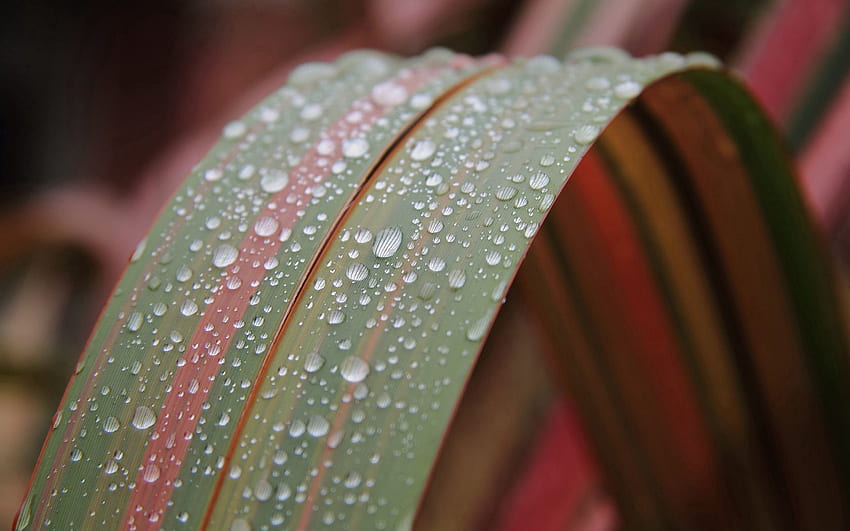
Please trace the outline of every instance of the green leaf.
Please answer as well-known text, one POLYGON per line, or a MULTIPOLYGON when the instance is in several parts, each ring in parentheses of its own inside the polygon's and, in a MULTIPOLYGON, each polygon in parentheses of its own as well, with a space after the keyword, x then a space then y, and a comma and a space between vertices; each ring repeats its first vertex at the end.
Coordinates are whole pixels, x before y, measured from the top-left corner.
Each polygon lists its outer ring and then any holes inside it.
POLYGON ((222 140, 193 172, 139 247, 90 341, 53 424, 17 524, 19 529, 78 525, 139 528, 398 528, 411 526, 443 438, 485 339, 540 226, 560 193, 563 197, 530 255, 521 280, 579 402, 626 521, 644 526, 693 524, 717 509, 716 524, 771 523, 789 497, 803 501, 794 518, 806 524, 841 521, 840 500, 847 500, 847 468, 834 470, 836 442, 847 441, 847 423, 838 412, 846 400, 846 344, 828 270, 783 159, 763 119, 741 88, 703 55, 630 58, 616 49, 580 49, 566 59, 473 59, 437 50, 407 61, 359 51, 330 64, 304 65, 283 87, 244 118, 225 127, 222 140), (791 395, 806 414, 810 447, 800 449, 800 426, 782 422, 791 395), (702 480, 706 513, 693 512, 693 489, 702 480), (737 472, 744 477, 732 500, 722 489, 737 472), (620 113, 647 86, 664 77, 625 113, 620 113), (619 115, 597 148, 583 159, 600 134, 619 115), (563 190, 575 170, 583 180, 563 190))

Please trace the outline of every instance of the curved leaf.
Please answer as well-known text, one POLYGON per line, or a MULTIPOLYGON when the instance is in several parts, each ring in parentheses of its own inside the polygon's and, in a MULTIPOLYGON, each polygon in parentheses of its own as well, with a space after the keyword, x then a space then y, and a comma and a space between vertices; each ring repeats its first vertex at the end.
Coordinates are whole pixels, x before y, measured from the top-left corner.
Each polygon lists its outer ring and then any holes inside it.
POLYGON ((763 119, 746 94, 705 56, 668 54, 637 60, 609 48, 574 52, 563 64, 552 58, 476 60, 437 50, 407 62, 361 51, 329 64, 306 65, 293 74, 287 86, 223 132, 223 140, 196 168, 134 255, 65 395, 18 520, 18 528, 75 525, 135 528, 390 528, 410 526, 455 407, 504 298, 543 220, 574 170, 582 179, 565 190, 545 233, 536 239, 520 284, 530 296, 579 403, 626 521, 642 527, 797 523, 841 524, 847 493, 848 424, 839 411, 846 402, 846 341, 829 271, 795 189, 789 167, 763 119), (597 149, 584 155, 617 115, 597 149), (644 87, 661 79, 624 113, 644 87))

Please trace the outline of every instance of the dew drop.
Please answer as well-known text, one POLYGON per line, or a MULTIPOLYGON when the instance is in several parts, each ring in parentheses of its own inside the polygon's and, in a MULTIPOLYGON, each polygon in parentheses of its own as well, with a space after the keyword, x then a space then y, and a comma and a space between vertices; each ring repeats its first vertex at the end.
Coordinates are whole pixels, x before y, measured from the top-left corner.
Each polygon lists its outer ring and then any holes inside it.
POLYGON ((140 406, 135 409, 132 421, 131 422, 134 427, 141 430, 147 429, 154 425, 156 421, 156 416, 151 409, 145 406, 140 406))
POLYGON ((442 231, 444 224, 440 220, 435 218, 430 221, 427 228, 428 232, 432 234, 436 234, 442 231))
POLYGON ((535 190, 539 190, 545 187, 549 184, 550 180, 549 176, 544 172, 537 172, 529 178, 529 186, 535 190))
POLYGON ((237 518, 232 521, 230 527, 230 531, 252 531, 252 527, 248 521, 242 518, 237 518))
POLYGON ((404 103, 408 97, 408 92, 405 87, 393 81, 386 81, 374 86, 371 92, 372 97, 379 105, 386 106, 395 106, 404 103))
POLYGON ((502 201, 507 201, 511 199, 516 195, 517 191, 514 187, 508 186, 499 186, 497 189, 495 194, 496 198, 502 201))
POLYGON ((489 325, 489 317, 485 317, 471 324, 466 332, 466 336, 468 340, 473 341, 479 341, 483 337, 487 330, 489 325))
POLYGON ((455 269, 450 271, 448 275, 448 284, 450 288, 456 290, 461 289, 465 285, 466 279, 466 272, 462 269, 455 269))
POLYGON ((109 416, 103 421, 102 428, 105 433, 113 433, 120 428, 120 423, 117 418, 113 416, 109 416))
POLYGON ((262 190, 268 193, 275 193, 280 191, 287 186, 289 179, 287 174, 281 170, 272 170, 263 175, 260 181, 260 186, 262 190))
POLYGON ((354 263, 350 264, 346 271, 346 275, 348 279, 354 282, 358 282, 364 280, 368 275, 368 271, 367 267, 363 264, 359 262, 354 263))
POLYGON ((184 264, 179 267, 176 273, 175 277, 178 282, 187 282, 192 277, 193 271, 189 267, 184 264))
POLYGON ((325 362, 325 358, 321 356, 318 352, 311 352, 306 355, 304 365, 304 371, 308 373, 314 373, 321 369, 325 362))
POLYGON ((416 161, 422 161, 432 157, 436 150, 436 145, 431 139, 424 139, 415 143, 410 154, 411 158, 416 161))
POLYGON ((594 141, 598 135, 599 131, 597 127, 592 125, 583 125, 576 130, 573 136, 575 141, 579 144, 586 145, 594 141))
POLYGON ((74 447, 70 453, 69 456, 70 460, 74 462, 77 462, 81 460, 83 456, 83 452, 77 447, 74 447))
POLYGON ((372 240, 373 235, 371 231, 364 228, 360 228, 355 232, 354 236, 354 240, 359 243, 367 243, 372 240))
POLYGON ((224 268, 234 263, 238 257, 238 250, 234 247, 228 244, 222 244, 213 251, 212 260, 213 265, 219 268, 224 268))
POLYGON ((342 311, 338 310, 333 310, 328 313, 327 320, 328 324, 334 325, 342 323, 345 319, 345 315, 342 311))
POLYGON ((147 465, 144 469, 142 477, 143 480, 148 483, 152 483, 158 480, 160 476, 160 468, 155 464, 152 463, 147 465))
POLYGON ((274 218, 270 216, 262 216, 254 223, 254 230, 256 234, 262 237, 268 237, 274 234, 279 229, 279 222, 274 218))
POLYGON ((217 168, 212 168, 205 171, 204 176, 205 180, 212 182, 218 181, 223 177, 223 173, 221 169, 217 168))
POLYGON ((127 322, 127 329, 132 332, 135 332, 139 330, 142 324, 143 320, 143 315, 139 312, 133 312, 130 316, 127 322))
POLYGON ((363 381, 369 373, 369 364, 360 358, 353 356, 347 356, 342 362, 340 366, 340 375, 347 381, 354 383, 363 381))
POLYGON ((193 315, 197 313, 198 309, 197 305, 193 300, 187 299, 181 304, 180 309, 181 314, 188 317, 193 315))
POLYGON ((312 437, 322 437, 328 433, 330 426, 329 422, 323 417, 314 414, 308 421, 306 430, 312 437))
POLYGON ((434 256, 436 257, 432 257, 428 264, 428 267, 431 271, 438 272, 442 271, 445 268, 446 264, 445 260, 443 258, 434 256))
POLYGON ((246 125, 240 121, 234 121, 229 123, 224 127, 223 132, 223 136, 226 138, 233 139, 238 138, 242 136, 246 133, 247 129, 246 125))
POLYGON ((372 251, 375 256, 379 258, 388 258, 397 253, 402 241, 402 232, 400 228, 396 227, 388 227, 378 232, 372 247, 372 251))
POLYGON ((369 149, 369 144, 364 138, 356 138, 352 139, 347 139, 343 141, 343 155, 348 158, 358 158, 366 155, 369 149))
POLYGON ((638 95, 642 87, 639 83, 630 80, 622 82, 616 85, 614 89, 614 95, 622 99, 627 99, 632 98, 638 95))
POLYGON ((257 480, 254 490, 254 494, 257 500, 262 502, 270 499, 273 491, 273 487, 268 481, 264 479, 257 480))

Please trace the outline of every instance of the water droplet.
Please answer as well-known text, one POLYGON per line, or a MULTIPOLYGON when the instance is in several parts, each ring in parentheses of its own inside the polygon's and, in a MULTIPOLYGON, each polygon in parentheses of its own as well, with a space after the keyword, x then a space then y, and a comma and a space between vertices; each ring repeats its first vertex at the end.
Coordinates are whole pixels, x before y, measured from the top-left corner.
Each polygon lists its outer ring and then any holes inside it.
POLYGON ((143 480, 148 483, 152 483, 158 480, 160 476, 160 468, 155 464, 152 463, 145 466, 142 477, 143 480))
POLYGON ((295 419, 290 425, 289 433, 291 437, 297 438, 301 436, 305 432, 306 426, 303 421, 295 419))
POLYGON ((624 81, 624 82, 617 84, 614 89, 614 95, 622 99, 629 99, 637 96, 642 88, 640 84, 634 81, 624 81))
POLYGON ((344 321, 346 316, 342 311, 338 310, 333 310, 328 313, 327 320, 328 324, 335 325, 340 324, 344 321))
POLYGON ((391 80, 380 83, 374 87, 371 92, 372 97, 379 105, 386 106, 395 106, 404 103, 408 97, 408 92, 405 87, 391 80))
POLYGON ((204 176, 205 180, 212 182, 220 180, 223 176, 223 171, 218 168, 212 168, 205 171, 204 176))
POLYGON ((489 316, 487 316, 470 325, 467 331, 466 336, 468 340, 473 341, 479 341, 483 337, 487 330, 489 326, 489 316))
POLYGON ((364 264, 357 262, 350 264, 346 271, 346 275, 348 279, 354 282, 358 282, 363 280, 367 277, 369 272, 367 268, 364 264))
POLYGON ((346 476, 343 482, 344 486, 351 489, 358 487, 361 483, 362 477, 359 473, 355 471, 350 471, 346 476))
POLYGON ((277 232, 280 223, 274 218, 270 216, 262 216, 254 223, 254 230, 256 234, 262 237, 268 237, 277 232))
POLYGON ((198 309, 197 305, 193 300, 187 299, 181 304, 180 309, 180 313, 188 317, 193 315, 197 313, 198 309))
POLYGON ((145 406, 140 406, 135 408, 134 414, 131 423, 134 427, 141 430, 147 429, 154 425, 156 421, 156 416, 151 409, 145 406))
POLYGON ((77 447, 74 447, 71 451, 69 455, 70 460, 74 462, 77 462, 81 460, 83 456, 83 452, 77 447))
POLYGON ((450 271, 448 275, 448 284, 450 288, 456 290, 461 289, 465 285, 466 279, 466 272, 462 269, 455 269, 450 271))
POLYGON ((234 121, 229 123, 224 127, 223 132, 223 136, 226 138, 233 139, 238 138, 242 136, 246 133, 247 129, 246 125, 240 121, 234 121))
POLYGON ((102 428, 105 433, 113 433, 120 428, 120 423, 117 418, 113 416, 109 416, 103 421, 102 428))
POLYGON ((238 257, 239 252, 236 248, 228 244, 222 244, 213 251, 212 262, 214 266, 221 268, 227 267, 235 262, 238 257))
POLYGON ((127 329, 132 332, 135 332, 139 330, 143 322, 143 315, 139 312, 133 312, 128 319, 127 324, 127 329))
POLYGON ((440 220, 435 218, 430 221, 427 228, 428 232, 432 234, 436 234, 442 231, 444 224, 440 220))
POLYGON ((369 366, 367 362, 355 356, 347 356, 340 365, 340 375, 347 381, 354 383, 363 381, 369 373, 369 366))
POLYGON ((325 435, 328 433, 330 426, 329 422, 324 418, 317 415, 313 415, 309 420, 307 424, 307 431, 311 436, 316 437, 320 437, 325 435))
POLYGON ((394 255, 398 250, 402 241, 402 232, 400 228, 396 227, 388 227, 378 232, 372 247, 372 251, 375 256, 381 258, 388 258, 394 255))
POLYGON ((511 199, 516 195, 517 191, 514 187, 508 186, 499 186, 497 189, 495 194, 496 198, 502 201, 507 201, 511 199))
POLYGON ((586 81, 585 85, 588 89, 595 90, 604 90, 610 87, 610 83, 608 79, 600 76, 596 76, 591 78, 586 81))
POLYGON ((431 271, 438 272, 442 271, 445 268, 446 264, 445 260, 443 258, 434 256, 436 257, 432 257, 428 264, 428 267, 431 271))
POLYGON ((264 479, 257 480, 254 490, 254 494, 257 500, 262 502, 270 499, 273 491, 273 487, 268 481, 264 479))
POLYGON ((492 250, 486 254, 485 259, 489 265, 494 266, 500 263, 502 259, 502 254, 495 250, 492 250))
POLYGON ((288 174, 281 170, 270 170, 260 179, 260 186, 262 190, 268 193, 275 193, 280 191, 286 187, 289 181, 288 174))
POLYGON ((175 277, 178 282, 187 282, 192 277, 193 271, 189 267, 184 264, 179 267, 176 273, 175 277))
POLYGON ((230 526, 230 531, 252 531, 252 527, 248 521, 242 518, 238 518, 233 520, 230 526))
POLYGON ((136 262, 141 257, 145 250, 147 242, 147 238, 143 238, 137 245, 130 259, 130 263, 136 262))
POLYGON ((424 139, 415 143, 410 153, 411 159, 418 161, 422 161, 432 157, 436 150, 436 145, 431 139, 424 139))
POLYGON ((537 172, 529 178, 529 186, 535 190, 539 190, 543 188, 549 184, 550 180, 548 174, 541 172, 537 172))
POLYGON ((369 144, 364 138, 356 138, 352 139, 347 139, 343 141, 343 155, 348 158, 356 158, 364 156, 369 151, 369 144))
POLYGON ((316 103, 312 103, 304 106, 301 111, 300 116, 303 120, 308 121, 312 121, 317 119, 323 115, 324 109, 320 104, 316 103))
POLYGON ((578 128, 575 132, 573 136, 576 142, 582 145, 586 145, 594 141, 598 135, 599 131, 597 127, 592 125, 583 125, 578 128))
POLYGON ((318 352, 311 352, 306 355, 304 364, 304 368, 305 372, 312 373, 316 372, 321 369, 325 362, 325 358, 321 356, 318 352))
POLYGON ((372 240, 373 235, 371 231, 364 228, 360 228, 355 232, 354 236, 354 240, 359 243, 367 243, 372 240))

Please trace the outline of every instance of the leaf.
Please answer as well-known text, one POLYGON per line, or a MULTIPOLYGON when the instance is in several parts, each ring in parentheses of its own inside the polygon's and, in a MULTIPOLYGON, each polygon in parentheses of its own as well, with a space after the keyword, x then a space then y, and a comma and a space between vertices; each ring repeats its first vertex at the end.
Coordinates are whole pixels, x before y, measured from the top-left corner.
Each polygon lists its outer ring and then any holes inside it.
POLYGON ((473 59, 437 50, 406 62, 366 51, 346 55, 335 64, 307 64, 293 73, 287 85, 242 119, 225 126, 222 140, 191 174, 136 251, 78 366, 48 437, 16 527, 84 525, 133 528, 397 528, 411 525, 458 398, 523 259, 529 256, 520 281, 575 395, 626 522, 642 527, 780 523, 829 524, 842 521, 848 477, 847 456, 835 452, 850 440, 841 408, 846 402, 846 342, 830 274, 776 140, 745 92, 704 55, 666 55, 636 60, 615 49, 597 48, 573 52, 563 64, 550 57, 473 59), (581 179, 563 192, 548 227, 528 254, 539 227, 574 170, 581 179), (584 156, 609 123, 649 85, 664 77, 613 123, 596 150, 584 156))

